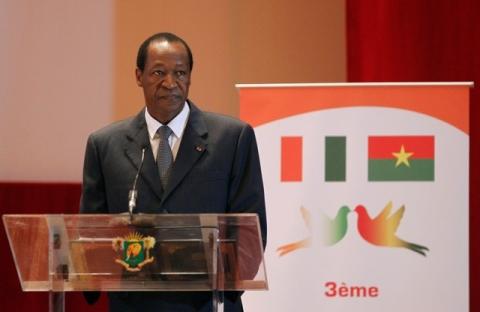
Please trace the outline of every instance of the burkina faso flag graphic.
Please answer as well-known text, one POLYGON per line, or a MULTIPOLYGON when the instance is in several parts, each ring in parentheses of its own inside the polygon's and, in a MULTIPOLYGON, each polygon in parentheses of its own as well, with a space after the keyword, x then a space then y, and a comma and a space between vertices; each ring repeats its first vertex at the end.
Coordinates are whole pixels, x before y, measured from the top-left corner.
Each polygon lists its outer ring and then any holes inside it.
POLYGON ((368 181, 434 181, 434 136, 369 136, 368 141, 368 181))

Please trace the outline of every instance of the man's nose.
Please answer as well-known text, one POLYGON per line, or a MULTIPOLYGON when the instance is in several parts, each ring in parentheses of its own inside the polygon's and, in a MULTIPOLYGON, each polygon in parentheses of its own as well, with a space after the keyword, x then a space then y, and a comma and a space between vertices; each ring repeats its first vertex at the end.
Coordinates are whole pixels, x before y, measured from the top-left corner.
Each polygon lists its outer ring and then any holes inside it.
POLYGON ((167 74, 163 82, 163 87, 167 88, 168 89, 174 89, 177 85, 176 78, 171 74, 167 74))

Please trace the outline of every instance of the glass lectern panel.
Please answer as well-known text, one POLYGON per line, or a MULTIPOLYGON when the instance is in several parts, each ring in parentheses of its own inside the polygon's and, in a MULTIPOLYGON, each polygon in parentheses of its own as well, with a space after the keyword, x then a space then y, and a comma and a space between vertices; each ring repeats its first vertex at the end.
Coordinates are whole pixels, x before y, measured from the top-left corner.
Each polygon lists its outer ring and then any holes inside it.
POLYGON ((3 219, 23 290, 28 291, 70 291, 93 290, 116 291, 150 291, 235 290, 267 289, 267 286, 258 218, 256 214, 207 214, 185 215, 173 214, 149 215, 112 215, 4 215, 3 219))

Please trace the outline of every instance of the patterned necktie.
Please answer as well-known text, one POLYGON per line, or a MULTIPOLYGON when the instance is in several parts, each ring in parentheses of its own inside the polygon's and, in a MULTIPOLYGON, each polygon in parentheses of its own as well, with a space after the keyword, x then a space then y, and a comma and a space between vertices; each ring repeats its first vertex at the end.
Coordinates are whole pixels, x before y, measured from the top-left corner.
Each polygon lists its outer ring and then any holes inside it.
POLYGON ((162 126, 157 130, 160 140, 159 146, 158 148, 156 161, 159 172, 160 177, 162 186, 164 190, 167 184, 170 172, 171 167, 173 162, 173 157, 171 149, 169 145, 168 139, 172 133, 172 130, 167 126, 162 126))

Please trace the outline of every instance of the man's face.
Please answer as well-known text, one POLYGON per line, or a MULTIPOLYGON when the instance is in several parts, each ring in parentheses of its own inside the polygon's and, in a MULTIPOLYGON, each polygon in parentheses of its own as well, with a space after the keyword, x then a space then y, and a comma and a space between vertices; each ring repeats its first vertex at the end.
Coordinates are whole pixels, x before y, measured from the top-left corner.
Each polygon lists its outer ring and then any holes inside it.
POLYGON ((144 70, 136 69, 136 76, 137 84, 143 89, 146 105, 150 114, 161 123, 166 124, 172 119, 182 110, 189 91, 191 71, 187 52, 183 44, 177 42, 157 41, 150 44, 148 48, 147 57, 144 70))

